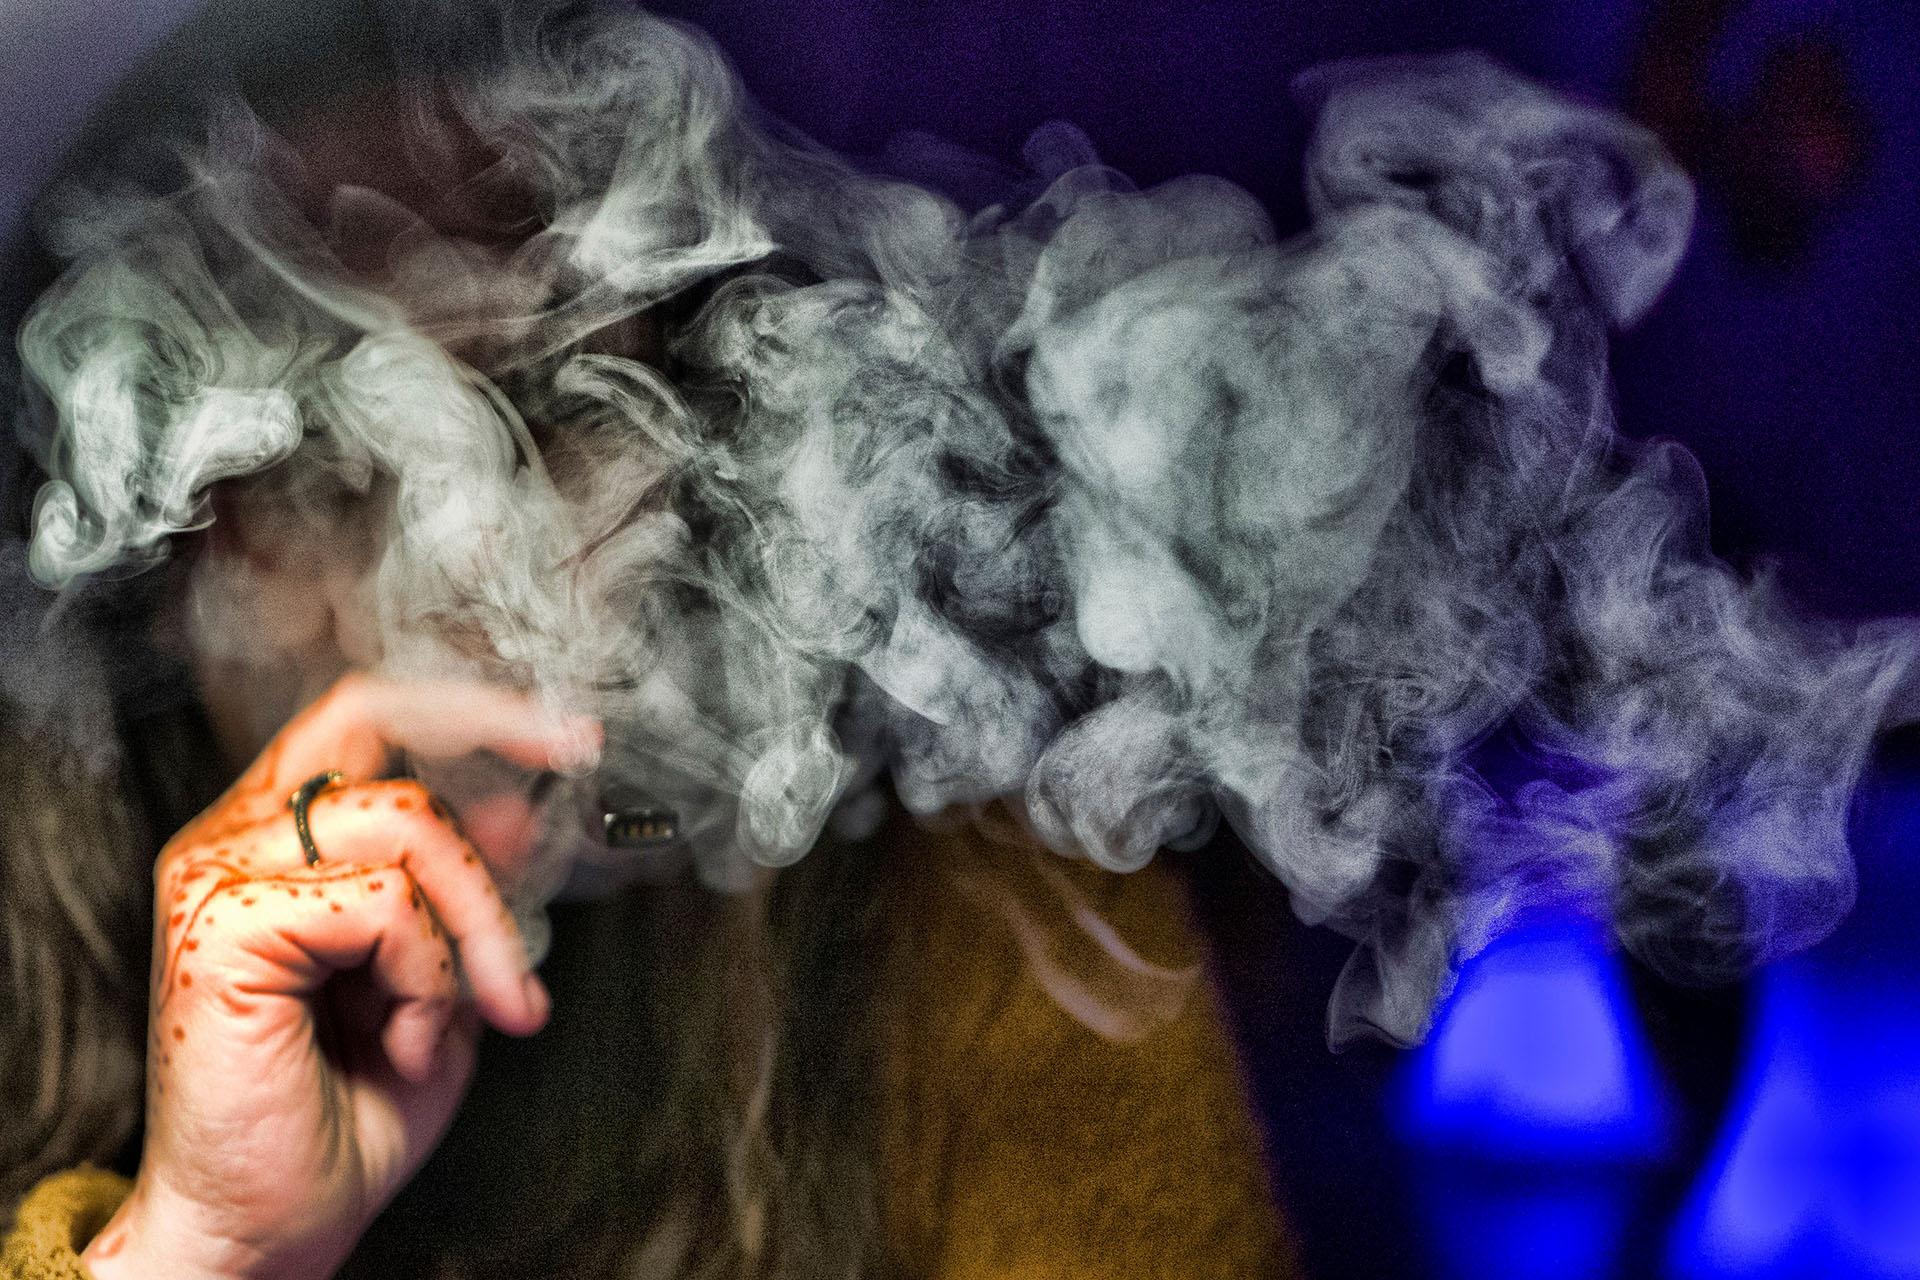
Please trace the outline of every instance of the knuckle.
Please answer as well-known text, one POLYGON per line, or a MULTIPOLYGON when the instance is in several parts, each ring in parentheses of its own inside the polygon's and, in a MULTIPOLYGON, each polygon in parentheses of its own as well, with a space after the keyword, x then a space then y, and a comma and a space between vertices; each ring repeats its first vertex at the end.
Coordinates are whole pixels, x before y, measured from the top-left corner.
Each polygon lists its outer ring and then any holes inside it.
POLYGON ((189 883, 201 877, 204 870, 203 851, 190 845, 164 850, 154 865, 152 886, 156 904, 165 905, 187 890, 189 883))
POLYGON ((398 883, 407 879, 404 869, 392 861, 366 864, 355 867, 349 880, 358 888, 371 896, 382 898, 398 883))
MULTIPOLYGON (((214 922, 206 917, 214 910, 223 907, 252 907, 259 903, 263 888, 259 881, 246 881, 216 886, 208 895, 203 906, 201 923, 211 929, 214 922)), ((240 917, 229 911, 218 919, 224 920, 229 927, 237 927, 240 917)))
POLYGON ((357 877, 359 886, 370 901, 372 910, 383 928, 390 928, 403 922, 409 913, 409 905, 417 889, 409 873, 397 863, 387 863, 362 869, 357 877))

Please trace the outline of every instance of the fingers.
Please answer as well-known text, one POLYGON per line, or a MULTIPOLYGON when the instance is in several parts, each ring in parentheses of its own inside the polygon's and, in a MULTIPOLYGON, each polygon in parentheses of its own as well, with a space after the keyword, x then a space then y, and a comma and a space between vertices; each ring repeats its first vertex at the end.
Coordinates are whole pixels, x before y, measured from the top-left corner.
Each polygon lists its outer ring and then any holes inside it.
POLYGON ((482 856, 500 884, 511 893, 526 871, 543 834, 543 815, 536 798, 511 791, 498 791, 459 798, 454 801, 459 813, 458 829, 482 856))
POLYGON ((376 775, 394 749, 437 758, 451 758, 485 749, 528 768, 565 770, 584 766, 599 749, 599 726, 588 717, 554 714, 529 695, 481 683, 402 682, 359 674, 342 680, 306 714, 287 727, 279 780, 292 785, 323 769, 336 768, 355 778, 376 775))
POLYGON ((474 997, 489 1021, 504 1031, 523 1035, 545 1022, 547 995, 531 972, 525 945, 484 860, 448 823, 434 800, 418 783, 402 780, 328 790, 314 800, 309 813, 310 828, 324 861, 309 869, 300 854, 290 814, 278 814, 234 835, 232 843, 201 854, 183 850, 162 873, 163 923, 168 961, 161 974, 161 998, 173 986, 173 973, 220 917, 240 922, 287 899, 302 903, 323 900, 330 914, 357 909, 352 884, 381 888, 402 881, 418 888, 421 908, 451 934, 474 997), (389 868, 399 874, 365 881, 358 872, 389 868))
MULTIPOLYGON (((265 877, 219 890, 208 899, 207 910, 222 920, 182 954, 172 989, 161 999, 157 1032, 183 1043, 194 1002, 214 1000, 229 1014, 246 1017, 258 1002, 278 998, 305 1003, 337 973, 361 968, 393 1005, 380 1033, 380 1044, 395 1071, 408 1081, 421 1082, 434 1075, 448 1028, 461 998, 452 940, 427 908, 423 893, 402 865, 393 862, 265 877)), ((517 999, 505 1009, 497 1001, 475 1000, 481 1015, 504 1032, 528 1035, 544 1021, 545 1006, 531 1011, 517 999)))
POLYGON ((485 862, 417 782, 363 783, 324 790, 308 804, 309 829, 324 861, 308 868, 286 802, 291 789, 325 769, 364 779, 381 771, 395 749, 431 756, 457 756, 485 749, 528 768, 577 768, 599 747, 599 728, 588 718, 549 715, 529 696, 481 685, 396 682, 361 676, 345 679, 288 725, 222 801, 171 843, 157 870, 163 962, 155 976, 161 1005, 183 992, 206 957, 195 951, 238 936, 280 958, 277 981, 287 994, 312 995, 331 973, 373 960, 391 986, 396 1005, 380 1029, 384 1048, 403 1075, 429 1069, 461 990, 452 977, 455 948, 475 1006, 488 1023, 509 1034, 529 1034, 545 1023, 550 1002, 485 862), (402 938, 417 928, 452 985, 410 966, 427 963, 410 950, 392 954, 375 937, 402 938), (394 893, 416 917, 401 928, 383 906, 394 893), (304 964, 279 954, 289 946, 310 945, 304 964))
POLYGON ((544 1024, 548 995, 531 971, 526 946, 484 859, 451 825, 445 812, 419 782, 398 780, 341 787, 320 793, 309 805, 309 828, 323 861, 307 867, 290 814, 283 811, 223 835, 218 843, 177 846, 163 861, 159 881, 165 961, 159 975, 159 996, 164 1000, 174 984, 174 973, 212 925, 217 899, 227 901, 219 914, 236 920, 289 894, 297 902, 326 896, 330 913, 349 909, 352 897, 327 889, 343 871, 389 866, 418 889, 427 915, 449 930, 473 996, 490 1022, 508 1033, 526 1034, 544 1024))
POLYGON ((419 887, 433 917, 451 933, 475 1001, 494 1025, 509 1033, 527 1034, 545 1022, 547 995, 531 971, 526 947, 486 865, 471 845, 449 826, 424 788, 408 780, 346 788, 321 794, 310 808, 310 828, 325 859, 315 873, 337 863, 392 863, 401 866, 419 887))
POLYGON ((486 866, 475 850, 436 814, 431 798, 419 784, 404 781, 360 787, 324 796, 312 807, 311 822, 316 844, 343 859, 398 857, 418 882, 437 917, 455 937, 473 995, 492 1021, 503 1030, 536 1029, 546 1018, 546 994, 531 972, 526 948, 486 866))
MULTIPOLYGON (((601 727, 590 717, 553 713, 530 695, 483 684, 458 682, 404 682, 358 674, 345 677, 285 726, 223 799, 200 822, 216 828, 256 819, 283 807, 292 790, 319 773, 335 769, 351 780, 377 777, 397 750, 432 758, 451 758, 486 750, 528 769, 575 772, 592 766, 602 742, 601 727)), ((187 835, 205 834, 190 827, 187 835)))

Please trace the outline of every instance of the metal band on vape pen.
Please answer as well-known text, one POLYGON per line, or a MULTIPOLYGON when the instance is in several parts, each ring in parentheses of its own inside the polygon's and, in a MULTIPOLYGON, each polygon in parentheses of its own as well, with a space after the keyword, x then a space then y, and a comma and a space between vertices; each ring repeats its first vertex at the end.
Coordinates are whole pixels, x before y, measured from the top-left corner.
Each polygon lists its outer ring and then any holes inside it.
POLYGON ((671 810, 643 807, 628 809, 608 809, 603 811, 603 830, 606 843, 612 848, 629 849, 656 847, 670 843, 678 838, 678 815, 671 810))

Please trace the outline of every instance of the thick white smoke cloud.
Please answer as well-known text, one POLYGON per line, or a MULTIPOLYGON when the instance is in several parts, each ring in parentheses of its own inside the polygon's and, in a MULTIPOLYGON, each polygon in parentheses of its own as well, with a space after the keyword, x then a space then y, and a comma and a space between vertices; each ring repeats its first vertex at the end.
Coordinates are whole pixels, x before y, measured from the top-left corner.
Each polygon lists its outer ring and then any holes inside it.
POLYGON ((1137 190, 1059 125, 1037 138, 1031 199, 969 216, 930 190, 870 176, 754 118, 718 54, 696 33, 637 13, 558 23, 502 17, 480 60, 448 61, 430 38, 406 44, 418 152, 468 130, 500 158, 463 190, 481 222, 503 189, 530 195, 541 224, 492 241, 445 232, 363 187, 337 190, 317 217, 284 195, 294 156, 239 110, 217 118, 182 190, 138 192, 98 183, 52 221, 71 267, 23 328, 22 354, 47 408, 33 566, 52 583, 164 554, 171 536, 211 521, 210 485, 239 476, 311 546, 361 547, 326 564, 371 623, 367 653, 397 671, 485 671, 603 714, 614 731, 606 767, 680 810, 701 871, 716 884, 802 856, 834 815, 857 827, 882 775, 915 813, 1013 796, 1048 843, 1123 871, 1227 823, 1292 890, 1298 911, 1363 943, 1334 1000, 1333 1031, 1417 1038, 1460 957, 1531 905, 1567 901, 1609 918, 1629 947, 1670 971, 1704 977, 1818 938, 1851 902, 1843 813, 1865 754, 1914 662, 1909 630, 1817 627, 1709 555, 1696 476, 1683 451, 1617 438, 1607 401, 1606 328, 1643 313, 1678 262, 1692 217, 1691 189, 1650 135, 1469 56, 1324 67, 1301 81, 1320 123, 1307 162, 1313 229, 1284 242, 1245 192, 1208 178, 1137 190), (603 336, 663 316, 665 374, 603 336), (1493 739, 1521 744, 1523 786, 1486 764, 1493 739), (365 242, 389 246, 375 267, 345 261, 365 242))

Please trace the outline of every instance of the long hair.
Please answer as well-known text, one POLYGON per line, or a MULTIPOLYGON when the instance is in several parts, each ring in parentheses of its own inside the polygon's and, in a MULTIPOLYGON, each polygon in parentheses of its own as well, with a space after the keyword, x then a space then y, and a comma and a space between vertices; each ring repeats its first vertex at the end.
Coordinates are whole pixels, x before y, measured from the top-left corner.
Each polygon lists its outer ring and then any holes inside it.
POLYGON ((0 807, 0 1219, 10 1219, 14 1204, 39 1176, 84 1159, 109 1160, 128 1142, 140 1111, 145 996, 144 931, 146 880, 132 836, 138 827, 117 775, 57 740, 33 731, 17 705, 0 706, 0 769, 7 795, 0 807))
POLYGON ((181 673, 142 640, 144 629, 130 620, 166 590, 168 576, 81 594, 50 609, 25 580, 16 541, 6 535, 0 554, 10 615, 0 627, 0 775, 7 789, 0 805, 0 1217, 41 1175, 83 1160, 125 1165, 140 1118, 153 858, 165 836, 210 800, 222 784, 209 731, 182 695, 181 673))

